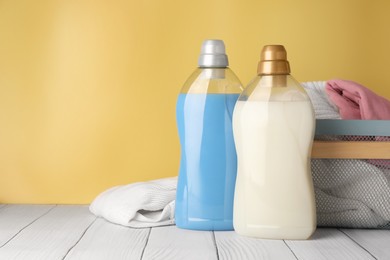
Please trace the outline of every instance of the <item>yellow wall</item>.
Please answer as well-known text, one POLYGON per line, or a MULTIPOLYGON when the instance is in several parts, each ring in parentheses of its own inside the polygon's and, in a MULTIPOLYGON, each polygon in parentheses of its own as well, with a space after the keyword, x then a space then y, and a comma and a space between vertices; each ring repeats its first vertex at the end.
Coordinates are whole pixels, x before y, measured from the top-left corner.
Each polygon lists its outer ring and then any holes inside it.
POLYGON ((188 1, 158 0, 98 1, 76 0, 0 0, 0 203, 89 203, 98 193, 111 186, 178 174, 179 146, 175 122, 175 103, 177 94, 185 80, 196 66, 201 42, 206 38, 220 38, 225 41, 232 68, 245 85, 255 74, 260 51, 264 44, 284 44, 287 49, 293 74, 299 81, 326 80, 336 77, 358 81, 380 94, 390 98, 390 78, 388 74, 390 66, 390 33, 390 1, 336 0, 200 0, 188 1))

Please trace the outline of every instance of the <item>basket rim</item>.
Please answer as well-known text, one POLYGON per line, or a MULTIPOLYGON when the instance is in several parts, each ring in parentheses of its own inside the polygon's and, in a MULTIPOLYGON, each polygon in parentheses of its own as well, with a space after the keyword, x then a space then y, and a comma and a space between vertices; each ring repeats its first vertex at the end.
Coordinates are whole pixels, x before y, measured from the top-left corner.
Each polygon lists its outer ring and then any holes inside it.
POLYGON ((390 120, 350 120, 328 119, 317 119, 316 122, 315 136, 326 135, 348 135, 371 136, 390 136, 390 120))

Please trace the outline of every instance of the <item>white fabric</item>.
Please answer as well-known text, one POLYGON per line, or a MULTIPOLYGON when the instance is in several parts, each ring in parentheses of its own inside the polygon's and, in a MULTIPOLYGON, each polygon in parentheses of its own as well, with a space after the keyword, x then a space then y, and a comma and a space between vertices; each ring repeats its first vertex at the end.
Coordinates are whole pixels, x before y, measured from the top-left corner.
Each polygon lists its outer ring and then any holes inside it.
POLYGON ((338 109, 330 100, 327 95, 325 91, 326 81, 315 81, 311 82, 305 82, 301 83, 301 84, 309 96, 312 102, 315 114, 316 119, 341 119, 338 109))
POLYGON ((313 169, 313 177, 315 188, 317 207, 317 221, 320 226, 336 226, 356 228, 360 227, 373 228, 390 223, 390 185, 388 173, 381 170, 375 166, 362 160, 330 160, 322 159, 316 161, 316 169, 313 169))
POLYGON ((113 223, 136 228, 152 227, 170 225, 174 224, 174 209, 177 180, 178 179, 174 177, 145 182, 140 182, 122 186, 117 186, 109 189, 97 196, 90 206, 90 211, 97 216, 102 217, 113 223))

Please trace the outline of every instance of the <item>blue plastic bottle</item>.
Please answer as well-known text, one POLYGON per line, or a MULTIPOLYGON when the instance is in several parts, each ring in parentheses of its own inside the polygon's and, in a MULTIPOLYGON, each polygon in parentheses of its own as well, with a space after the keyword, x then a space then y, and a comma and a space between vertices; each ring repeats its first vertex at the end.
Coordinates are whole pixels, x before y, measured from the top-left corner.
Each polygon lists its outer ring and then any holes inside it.
POLYGON ((177 190, 175 215, 176 225, 180 228, 202 230, 233 230, 233 206, 234 192, 237 169, 237 161, 232 129, 232 115, 235 104, 242 90, 242 85, 236 76, 228 67, 228 62, 223 41, 219 40, 207 40, 203 42, 198 68, 185 83, 178 97, 176 111, 181 148, 181 154, 180 169, 177 190))

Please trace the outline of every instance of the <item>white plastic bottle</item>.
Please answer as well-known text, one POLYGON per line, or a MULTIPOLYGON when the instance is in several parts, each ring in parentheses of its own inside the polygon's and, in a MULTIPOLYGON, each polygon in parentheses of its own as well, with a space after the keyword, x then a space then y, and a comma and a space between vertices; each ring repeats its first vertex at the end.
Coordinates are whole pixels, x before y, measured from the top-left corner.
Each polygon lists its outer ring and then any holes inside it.
POLYGON ((286 52, 282 45, 268 45, 263 48, 258 69, 258 76, 247 86, 236 104, 233 115, 233 129, 238 161, 238 169, 234 201, 234 212, 233 223, 236 232, 242 235, 268 239, 307 239, 315 232, 316 224, 315 198, 310 167, 310 157, 315 125, 314 113, 309 97, 299 83, 292 78, 286 52))

